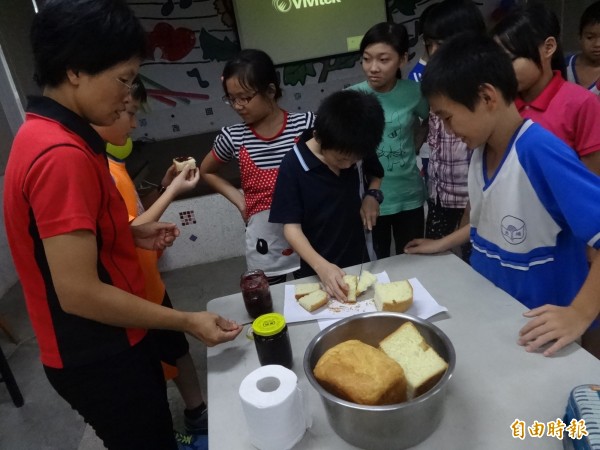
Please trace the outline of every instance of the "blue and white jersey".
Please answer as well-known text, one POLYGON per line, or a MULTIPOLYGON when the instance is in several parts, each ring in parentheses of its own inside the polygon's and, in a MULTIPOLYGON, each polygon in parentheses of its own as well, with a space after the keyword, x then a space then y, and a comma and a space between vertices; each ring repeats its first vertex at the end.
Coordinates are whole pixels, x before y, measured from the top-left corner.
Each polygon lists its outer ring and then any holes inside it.
POLYGON ((412 80, 417 82, 421 82, 422 77, 427 61, 421 58, 413 68, 409 74, 408 77, 409 80, 412 80))
POLYGON ((471 208, 471 240, 473 247, 471 262, 473 268, 528 307, 533 308, 546 304, 565 306, 569 305, 585 280, 588 270, 585 249, 586 245, 600 248, 600 178, 587 169, 577 157, 575 152, 560 140, 540 126, 528 120, 516 132, 503 159, 492 178, 488 179, 484 153, 481 149, 475 151, 471 160, 468 183, 471 208))
MULTIPOLYGON (((578 85, 579 83, 575 67, 576 58, 579 55, 575 54, 570 56, 565 59, 566 64, 567 80, 578 85)), ((600 78, 593 83, 586 88, 595 95, 600 95, 600 78)))

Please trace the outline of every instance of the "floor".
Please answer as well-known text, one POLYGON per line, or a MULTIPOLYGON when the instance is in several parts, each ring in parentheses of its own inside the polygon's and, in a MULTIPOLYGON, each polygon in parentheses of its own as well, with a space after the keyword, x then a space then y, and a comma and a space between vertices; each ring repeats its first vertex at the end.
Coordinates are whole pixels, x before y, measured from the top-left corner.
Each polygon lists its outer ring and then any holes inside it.
MULTIPOLYGON (((0 450, 99 450, 104 448, 92 430, 68 404, 54 392, 43 373, 36 340, 25 309, 21 287, 17 283, 0 301, 0 316, 9 326, 17 340, 17 344, 12 343, 4 333, 0 331, 0 345, 6 356, 26 402, 20 409, 14 406, 4 384, 0 382, 0 450)), ((209 300, 239 291, 239 276, 246 269, 245 258, 239 257, 213 263, 200 265, 164 273, 163 277, 174 306, 180 310, 199 311, 204 310, 209 300)), ((206 349, 201 343, 190 338, 190 350, 200 377, 201 385, 206 393, 206 349)), ((173 383, 169 381, 168 392, 175 428, 183 431, 182 420, 183 404, 173 383)))

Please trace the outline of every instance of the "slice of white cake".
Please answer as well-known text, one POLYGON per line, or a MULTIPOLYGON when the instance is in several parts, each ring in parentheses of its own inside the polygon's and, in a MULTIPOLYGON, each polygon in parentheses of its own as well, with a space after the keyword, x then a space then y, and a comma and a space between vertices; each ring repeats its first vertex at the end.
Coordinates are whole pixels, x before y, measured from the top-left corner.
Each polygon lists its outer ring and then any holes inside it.
POLYGON ((328 300, 328 296, 326 292, 319 289, 308 294, 300 298, 298 302, 303 308, 310 312, 311 312, 327 304, 328 300))
POLYGON ((363 293, 377 281, 377 277, 368 271, 364 270, 360 276, 360 278, 357 284, 356 295, 359 296, 363 293))
POLYGON ((320 289, 320 285, 317 281, 317 283, 304 283, 296 284, 295 287, 295 296, 296 300, 297 300, 306 295, 310 294, 310 293, 320 289))
POLYGON ((387 283, 379 283, 375 285, 375 291, 374 302, 377 310, 380 311, 405 312, 412 306, 413 300, 413 290, 408 280, 404 280, 387 283))
POLYGON ((403 368, 407 381, 407 396, 409 400, 423 394, 433 387, 443 375, 449 366, 426 341, 412 322, 406 322, 395 331, 382 340, 379 344, 379 348, 398 363, 403 368))
POLYGON ((351 303, 356 303, 358 278, 356 275, 345 275, 343 278, 344 282, 348 285, 348 290, 346 294, 347 299, 346 302, 351 303))

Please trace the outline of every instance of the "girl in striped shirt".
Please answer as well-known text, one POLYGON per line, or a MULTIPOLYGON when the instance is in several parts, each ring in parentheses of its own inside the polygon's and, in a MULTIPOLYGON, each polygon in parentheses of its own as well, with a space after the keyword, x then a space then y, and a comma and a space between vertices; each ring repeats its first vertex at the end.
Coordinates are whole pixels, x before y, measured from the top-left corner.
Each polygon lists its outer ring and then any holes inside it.
POLYGON ((225 94, 222 100, 231 106, 242 119, 241 123, 224 127, 215 139, 212 150, 204 159, 200 168, 201 177, 216 191, 223 195, 236 206, 246 224, 246 261, 249 269, 263 269, 272 284, 286 280, 286 274, 300 268, 299 258, 283 236, 283 225, 268 223, 274 187, 280 163, 284 155, 293 147, 300 133, 313 126, 315 116, 311 113, 289 113, 279 107, 278 100, 282 95, 275 67, 270 57, 264 51, 247 49, 226 64, 222 77, 222 83, 225 94), (242 192, 219 174, 225 165, 235 160, 239 164, 242 192))

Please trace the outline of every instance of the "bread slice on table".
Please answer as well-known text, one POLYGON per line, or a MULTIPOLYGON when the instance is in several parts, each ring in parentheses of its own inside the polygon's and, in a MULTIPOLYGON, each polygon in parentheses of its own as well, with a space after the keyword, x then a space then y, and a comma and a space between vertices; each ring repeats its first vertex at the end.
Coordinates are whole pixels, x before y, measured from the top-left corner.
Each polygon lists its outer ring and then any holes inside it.
POLYGON ((375 289, 374 302, 377 310, 380 311, 405 312, 413 305, 413 290, 411 284, 406 280, 387 283, 379 283, 375 285, 375 289))
POLYGON ((356 293, 357 297, 363 293, 377 281, 377 277, 368 271, 364 270, 361 274, 357 284, 356 293))
POLYGON ((320 285, 317 281, 316 283, 304 283, 296 284, 295 287, 295 296, 296 300, 300 299, 302 297, 315 291, 320 289, 320 285))
POLYGON ((314 376, 327 391, 340 398, 364 405, 382 405, 398 403, 406 400, 406 381, 403 370, 397 363, 380 350, 358 340, 348 340, 329 349, 321 356, 314 369, 314 376))
POLYGON ((328 296, 326 292, 319 289, 301 297, 298 302, 303 308, 310 312, 311 312, 327 304, 328 300, 328 296))
POLYGON ((423 394, 433 387, 442 377, 448 367, 447 363, 426 341, 412 322, 406 322, 395 331, 382 340, 379 344, 380 349, 399 364, 403 368, 407 382, 407 399, 413 399, 423 394))
POLYGON ((347 300, 345 301, 348 303, 355 303, 357 296, 357 291, 358 277, 355 275, 344 275, 343 280, 348 286, 348 290, 346 293, 347 300))

